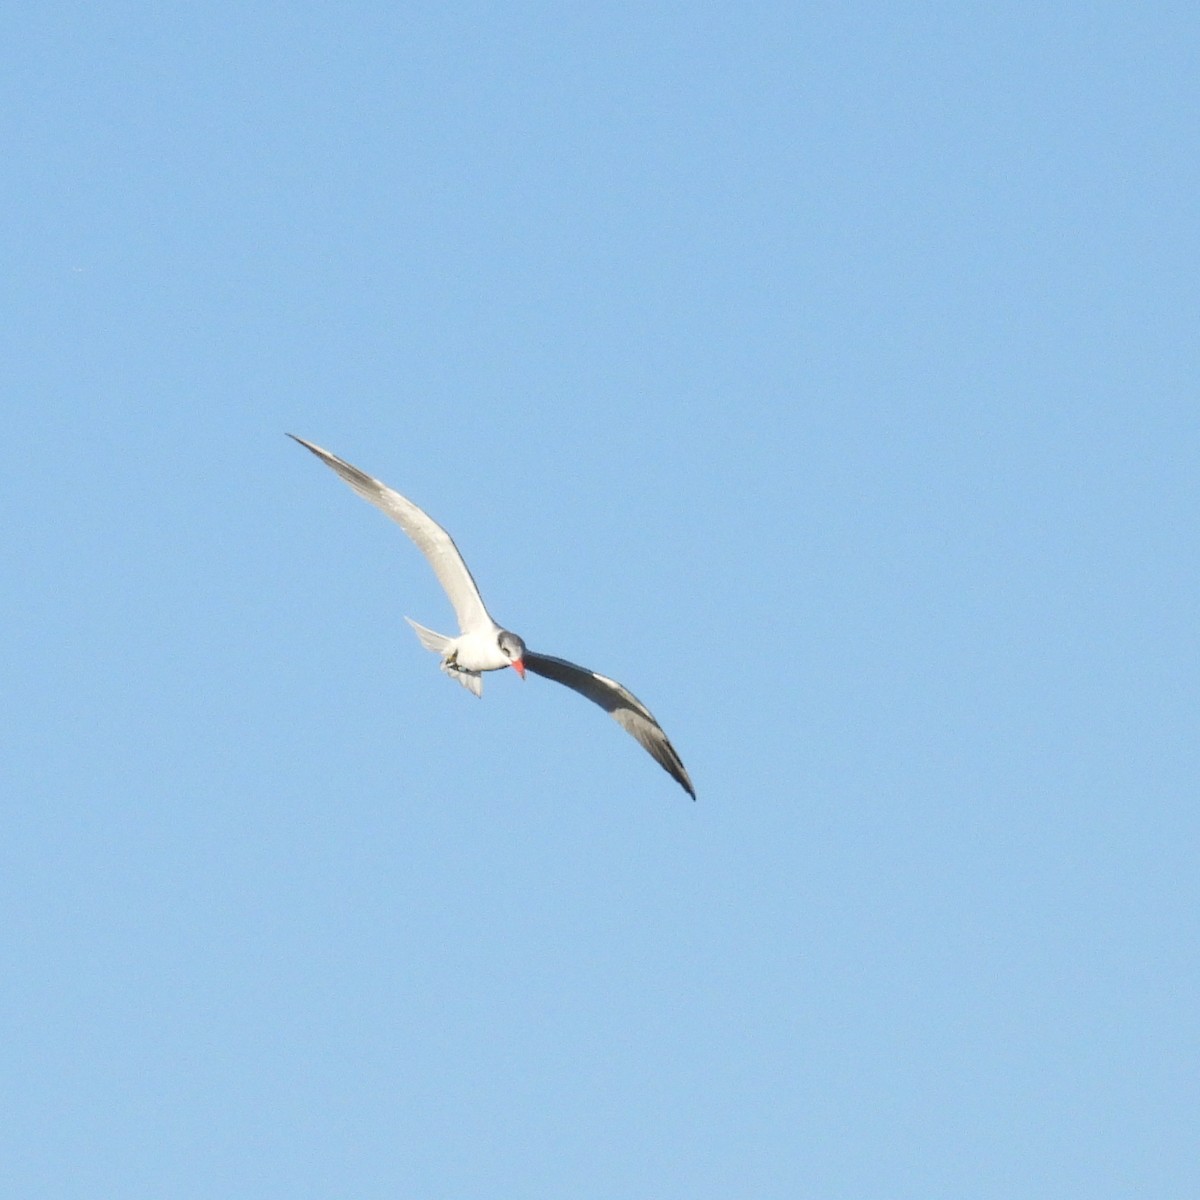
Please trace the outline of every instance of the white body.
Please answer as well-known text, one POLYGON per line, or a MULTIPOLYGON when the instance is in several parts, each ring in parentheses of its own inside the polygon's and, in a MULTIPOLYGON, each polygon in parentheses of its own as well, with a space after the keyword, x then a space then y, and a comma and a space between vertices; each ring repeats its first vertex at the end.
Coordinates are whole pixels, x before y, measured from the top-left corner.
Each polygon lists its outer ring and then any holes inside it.
POLYGON ((398 523, 428 559, 454 608, 461 631, 457 638, 437 633, 407 618, 425 647, 441 656, 441 669, 479 697, 482 693, 482 672, 513 666, 523 677, 525 669, 559 682, 599 705, 636 739, 695 800, 695 790, 676 751, 648 709, 622 685, 609 678, 559 658, 529 652, 520 637, 500 627, 488 613, 475 582, 449 534, 415 504, 376 479, 320 447, 299 438, 293 438, 328 465, 360 495, 398 523))

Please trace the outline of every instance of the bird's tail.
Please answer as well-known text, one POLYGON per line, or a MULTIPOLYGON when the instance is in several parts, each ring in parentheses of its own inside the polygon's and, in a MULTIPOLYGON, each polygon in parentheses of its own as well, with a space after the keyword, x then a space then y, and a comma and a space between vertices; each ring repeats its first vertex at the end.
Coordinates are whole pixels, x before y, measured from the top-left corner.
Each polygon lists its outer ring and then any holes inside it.
POLYGON ((479 672, 466 670, 457 666, 455 662, 447 660, 446 651, 456 639, 435 632, 424 627, 409 618, 405 617, 425 648, 441 656, 441 669, 465 688, 478 697, 482 696, 482 679, 479 672))
POLYGON ((406 616, 405 619, 415 632, 422 644, 426 649, 439 654, 443 654, 445 650, 454 639, 450 637, 437 633, 421 625, 406 616))

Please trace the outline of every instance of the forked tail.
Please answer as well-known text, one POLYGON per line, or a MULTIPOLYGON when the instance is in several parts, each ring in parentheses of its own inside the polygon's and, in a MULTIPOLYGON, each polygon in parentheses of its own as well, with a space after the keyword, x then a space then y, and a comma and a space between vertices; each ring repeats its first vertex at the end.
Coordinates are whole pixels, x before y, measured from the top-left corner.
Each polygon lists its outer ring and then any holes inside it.
POLYGON ((454 662, 447 659, 446 650, 456 639, 431 631, 406 616, 405 619, 415 631, 423 646, 441 657, 440 669, 478 697, 482 696, 482 679, 479 672, 462 669, 454 662))
POLYGON ((406 616, 405 619, 414 630, 422 644, 426 649, 439 654, 443 653, 448 645, 455 639, 435 632, 421 625, 406 616))

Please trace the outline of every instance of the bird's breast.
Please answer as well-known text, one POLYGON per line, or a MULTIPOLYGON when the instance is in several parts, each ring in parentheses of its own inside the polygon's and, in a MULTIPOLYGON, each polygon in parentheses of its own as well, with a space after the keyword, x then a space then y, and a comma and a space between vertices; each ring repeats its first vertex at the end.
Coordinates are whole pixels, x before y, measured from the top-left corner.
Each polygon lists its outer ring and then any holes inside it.
POLYGON ((453 644, 457 665, 469 671, 486 671, 504 668, 510 665, 509 659, 500 650, 497 640, 499 630, 462 634, 453 644))

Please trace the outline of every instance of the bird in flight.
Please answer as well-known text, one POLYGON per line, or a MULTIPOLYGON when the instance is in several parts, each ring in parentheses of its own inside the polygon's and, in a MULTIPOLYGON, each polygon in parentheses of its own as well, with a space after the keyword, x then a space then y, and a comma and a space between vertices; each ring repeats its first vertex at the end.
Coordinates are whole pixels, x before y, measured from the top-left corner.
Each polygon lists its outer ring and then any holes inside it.
POLYGON ((449 534, 419 507, 383 483, 317 445, 288 434, 338 474, 356 492, 396 522, 425 555, 455 610, 460 631, 457 638, 437 633, 405 617, 425 648, 441 655, 441 669, 477 696, 482 695, 482 672, 512 667, 524 679, 526 670, 563 684, 606 710, 695 800, 695 791, 681 759, 652 713, 629 691, 614 680, 563 659, 529 651, 519 636, 499 626, 488 613, 473 577, 449 534))

